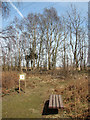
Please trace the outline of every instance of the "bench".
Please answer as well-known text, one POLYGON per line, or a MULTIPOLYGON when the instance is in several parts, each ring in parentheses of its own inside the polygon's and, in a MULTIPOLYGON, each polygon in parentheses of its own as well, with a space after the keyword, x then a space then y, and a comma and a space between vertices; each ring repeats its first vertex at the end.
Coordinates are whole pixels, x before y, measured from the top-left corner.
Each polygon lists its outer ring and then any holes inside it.
POLYGON ((53 94, 55 95, 50 95, 49 104, 49 108, 51 109, 55 109, 64 108, 62 100, 61 95, 57 95, 53 94))

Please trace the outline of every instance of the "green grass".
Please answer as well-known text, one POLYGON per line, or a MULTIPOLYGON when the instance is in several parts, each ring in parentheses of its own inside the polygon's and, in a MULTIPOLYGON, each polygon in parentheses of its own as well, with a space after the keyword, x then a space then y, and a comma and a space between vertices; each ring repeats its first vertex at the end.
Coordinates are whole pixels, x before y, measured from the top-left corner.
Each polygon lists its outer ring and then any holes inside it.
MULTIPOLYGON (((67 114, 67 111, 63 110, 65 111, 59 111, 59 114, 54 115, 42 116, 42 112, 44 107, 44 103, 49 99, 50 94, 51 94, 56 92, 54 90, 59 88, 60 90, 60 86, 61 87, 65 89, 70 83, 76 84, 75 83, 75 79, 73 82, 72 79, 68 80, 57 79, 53 79, 53 81, 52 83, 52 79, 49 78, 51 77, 44 76, 46 77, 36 76, 32 76, 34 77, 28 76, 27 80, 26 81, 27 86, 26 89, 26 93, 22 92, 21 93, 13 92, 9 95, 4 96, 2 100, 3 100, 2 105, 2 117, 5 118, 37 118, 48 117, 46 118, 51 117, 51 118, 55 117, 66 118, 70 117, 70 114, 67 114)), ((62 96, 63 99, 67 97, 68 89, 66 91, 64 90, 64 92, 62 96)), ((74 100, 70 101, 66 101, 68 102, 66 104, 76 101, 74 100)), ((74 113, 72 110, 71 114, 75 114, 75 110, 74 113)), ((87 105, 84 106, 87 108, 87 105)), ((72 91, 74 91, 73 89, 72 91)), ((83 105, 82 107, 84 107, 83 105)))
POLYGON ((40 108, 40 104, 42 103, 42 99, 36 94, 31 94, 27 96, 26 93, 22 93, 22 94, 13 95, 5 96, 3 99, 3 117, 14 118, 21 118, 25 117, 25 118, 29 117, 30 118, 38 116, 38 117, 42 116, 39 114, 41 113, 40 108))
POLYGON ((3 105, 2 114, 3 118, 24 118, 22 117, 29 118, 38 118, 42 117, 42 113, 44 105, 45 100, 47 100, 49 96, 45 92, 51 87, 45 83, 46 84, 40 83, 37 81, 40 80, 37 76, 37 78, 35 77, 36 78, 31 78, 26 81, 28 81, 27 84, 29 84, 29 82, 32 84, 34 80, 35 84, 36 87, 32 89, 33 88, 28 87, 30 88, 26 88, 26 93, 21 92, 20 94, 18 93, 14 95, 14 94, 4 96, 3 98, 2 107, 3 105))

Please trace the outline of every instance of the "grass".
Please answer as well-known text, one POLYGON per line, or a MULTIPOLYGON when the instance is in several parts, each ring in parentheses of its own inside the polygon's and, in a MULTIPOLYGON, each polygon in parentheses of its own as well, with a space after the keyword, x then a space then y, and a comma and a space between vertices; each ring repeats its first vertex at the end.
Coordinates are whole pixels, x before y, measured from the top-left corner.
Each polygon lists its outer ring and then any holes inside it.
POLYGON ((25 94, 22 90, 20 94, 16 92, 15 91, 10 93, 9 95, 5 95, 2 99, 3 100, 2 105, 2 114, 3 118, 43 118, 41 117, 46 118, 72 118, 77 116, 81 117, 85 117, 88 113, 88 103, 86 98, 88 94, 88 79, 87 79, 84 77, 88 74, 87 73, 83 74, 79 73, 80 74, 74 75, 70 78, 69 77, 65 79, 58 79, 54 77, 54 78, 50 75, 28 75, 26 81, 27 85, 26 89, 26 93, 25 94), (59 113, 55 115, 42 115, 42 113, 44 106, 45 102, 49 99, 49 95, 51 94, 61 94, 62 96, 65 108, 63 111, 59 110, 59 113), (82 99, 81 97, 82 95, 82 99))
POLYGON ((26 93, 24 94, 20 93, 22 94, 13 95, 5 96, 3 100, 3 115, 4 117, 15 118, 20 118, 27 117, 25 118, 32 117, 30 118, 34 117, 39 116, 40 110, 40 103, 42 103, 42 99, 40 99, 40 97, 38 95, 34 94, 29 94, 27 97, 26 93))

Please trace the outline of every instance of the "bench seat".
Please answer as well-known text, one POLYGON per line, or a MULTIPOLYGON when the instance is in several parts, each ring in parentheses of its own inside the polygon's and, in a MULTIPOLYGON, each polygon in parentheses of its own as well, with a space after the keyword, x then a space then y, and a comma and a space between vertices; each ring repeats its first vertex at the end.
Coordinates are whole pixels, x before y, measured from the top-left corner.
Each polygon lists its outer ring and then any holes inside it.
POLYGON ((61 95, 57 95, 53 94, 54 95, 50 95, 49 104, 49 108, 52 109, 57 109, 65 107, 63 105, 63 104, 62 100, 61 95))

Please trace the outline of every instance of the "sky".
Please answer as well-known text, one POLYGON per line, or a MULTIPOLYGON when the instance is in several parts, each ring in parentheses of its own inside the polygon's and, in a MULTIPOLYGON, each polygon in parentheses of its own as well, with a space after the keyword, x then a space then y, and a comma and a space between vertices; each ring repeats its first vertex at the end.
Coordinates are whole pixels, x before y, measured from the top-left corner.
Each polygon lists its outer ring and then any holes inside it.
POLYGON ((3 19, 2 24, 3 27, 5 27, 10 24, 11 20, 12 22, 16 15, 19 19, 23 19, 23 17, 28 17, 26 16, 30 13, 38 13, 36 14, 41 13, 43 13, 44 9, 44 8, 48 8, 53 7, 55 8, 59 16, 61 15, 65 15, 65 13, 68 9, 69 10, 70 5, 73 4, 75 5, 80 12, 82 12, 83 16, 86 16, 88 12, 88 2, 20 2, 19 6, 18 4, 17 6, 17 2, 13 2, 13 3, 8 2, 11 8, 10 14, 7 18, 3 19))
POLYGON ((9 1, 10 9, 11 9, 10 13, 8 17, 2 20, 2 24, 3 28, 9 25, 10 23, 11 22, 12 22, 16 15, 18 17, 16 18, 23 19, 24 19, 25 16, 26 18, 29 13, 38 13, 36 14, 40 13, 42 14, 44 10, 44 8, 48 8, 49 9, 50 7, 54 7, 56 10, 58 14, 58 16, 65 15, 67 10, 69 10, 70 5, 73 4, 75 5, 79 12, 81 12, 83 16, 87 16, 88 14, 88 2, 20 2, 20 3, 18 6, 16 2, 10 3, 9 1))

